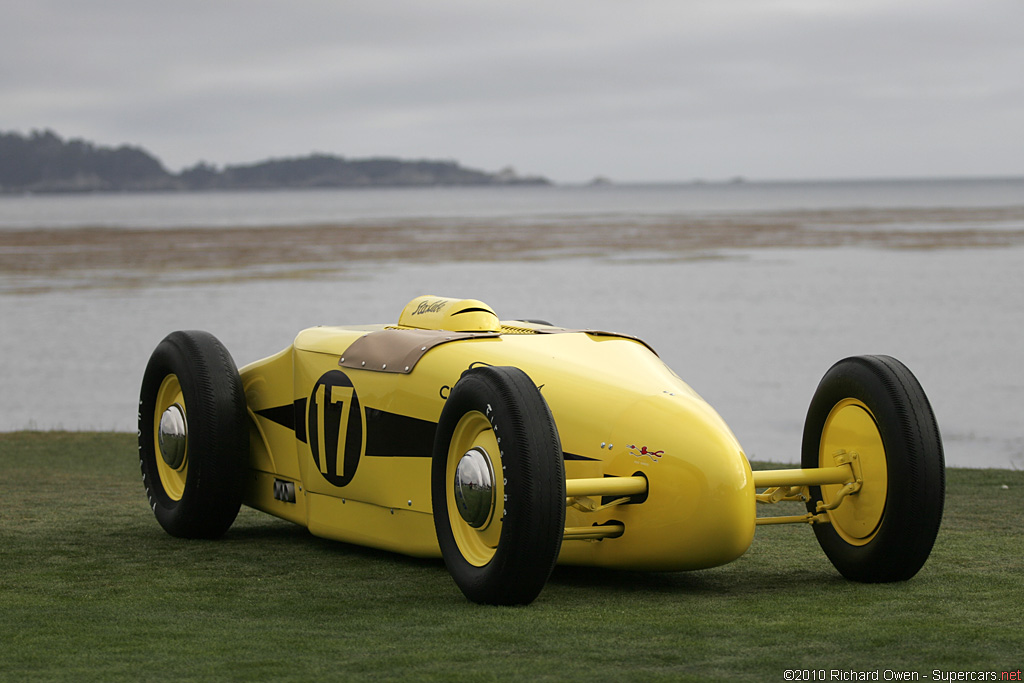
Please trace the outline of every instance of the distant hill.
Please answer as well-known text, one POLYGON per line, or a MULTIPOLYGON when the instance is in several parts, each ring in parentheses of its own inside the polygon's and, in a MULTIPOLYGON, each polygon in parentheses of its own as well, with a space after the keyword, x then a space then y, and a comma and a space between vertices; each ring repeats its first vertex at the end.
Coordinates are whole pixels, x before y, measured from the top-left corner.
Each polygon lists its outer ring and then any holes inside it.
POLYGON ((230 165, 221 169, 202 162, 177 174, 169 172, 157 158, 142 148, 124 145, 112 149, 76 139, 66 141, 50 130, 23 135, 16 133, 0 133, 0 193, 37 192, 154 191, 358 187, 399 187, 432 186, 550 184, 544 177, 521 177, 510 169, 492 173, 462 167, 457 162, 444 160, 404 160, 393 158, 348 159, 337 156, 320 154, 284 159, 274 159, 247 165, 230 165))
POLYGON ((16 133, 0 133, 0 188, 4 191, 37 191, 64 192, 71 191, 176 189, 175 177, 166 170, 159 160, 140 148, 127 146, 112 148, 98 147, 81 140, 64 141, 50 130, 23 137, 16 133))

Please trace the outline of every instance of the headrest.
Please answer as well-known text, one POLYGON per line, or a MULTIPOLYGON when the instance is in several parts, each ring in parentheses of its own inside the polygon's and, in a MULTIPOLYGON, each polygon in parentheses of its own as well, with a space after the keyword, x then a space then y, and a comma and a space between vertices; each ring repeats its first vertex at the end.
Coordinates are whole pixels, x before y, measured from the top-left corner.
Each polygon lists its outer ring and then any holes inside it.
POLYGON ((496 314, 486 303, 473 299, 458 299, 427 295, 418 297, 409 302, 401 313, 398 324, 406 327, 463 332, 475 332, 479 331, 494 332, 500 331, 501 325, 496 314))

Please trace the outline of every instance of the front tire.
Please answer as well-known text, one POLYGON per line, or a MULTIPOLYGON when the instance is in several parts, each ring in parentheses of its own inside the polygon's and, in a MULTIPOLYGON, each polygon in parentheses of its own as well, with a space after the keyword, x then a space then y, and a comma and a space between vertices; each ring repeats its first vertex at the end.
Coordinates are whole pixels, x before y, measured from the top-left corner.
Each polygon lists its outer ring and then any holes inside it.
POLYGON ((529 604, 541 593, 559 555, 565 524, 565 476, 561 447, 553 417, 539 390, 523 371, 508 367, 481 367, 465 372, 448 398, 439 420, 433 454, 431 483, 433 516, 438 540, 447 569, 467 598, 478 603, 500 605, 529 604))
MULTIPOLYGON (((943 448, 934 414, 921 385, 906 366, 889 356, 856 356, 837 362, 823 377, 812 399, 805 424, 802 451, 802 468, 833 467, 833 453, 844 451, 858 455, 855 467, 863 480, 861 488, 827 513, 830 523, 814 524, 815 535, 828 558, 845 578, 862 582, 889 582, 906 580, 915 575, 927 560, 938 532, 943 511, 945 481, 943 448)), ((840 490, 840 485, 811 486, 807 510, 816 514, 819 501, 831 502, 840 490)))
POLYGON ((241 506, 244 467, 248 453, 248 434, 245 399, 238 371, 231 356, 214 336, 201 331, 178 331, 170 334, 156 347, 145 370, 140 397, 138 421, 140 467, 149 502, 160 525, 171 535, 186 538, 215 538, 223 535, 233 522, 241 506))

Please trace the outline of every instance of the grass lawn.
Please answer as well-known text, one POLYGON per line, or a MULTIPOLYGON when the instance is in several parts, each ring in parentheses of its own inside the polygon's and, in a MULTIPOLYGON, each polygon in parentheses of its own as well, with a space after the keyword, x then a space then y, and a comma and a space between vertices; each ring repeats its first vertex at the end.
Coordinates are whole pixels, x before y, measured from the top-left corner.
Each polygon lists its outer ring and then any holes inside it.
POLYGON ((21 432, 0 434, 0 680, 309 680, 314 679, 441 680, 791 680, 784 672, 795 669, 858 672, 910 671, 927 681, 938 671, 1018 672, 1024 658, 1024 471, 954 469, 948 472, 946 512, 933 555, 916 578, 901 584, 866 585, 847 582, 834 571, 806 526, 761 527, 748 554, 728 566, 699 572, 656 574, 559 567, 536 602, 525 608, 487 608, 466 602, 440 561, 413 559, 314 538, 302 528, 244 508, 232 529, 220 541, 184 541, 165 535, 148 508, 139 474, 134 434, 21 432))

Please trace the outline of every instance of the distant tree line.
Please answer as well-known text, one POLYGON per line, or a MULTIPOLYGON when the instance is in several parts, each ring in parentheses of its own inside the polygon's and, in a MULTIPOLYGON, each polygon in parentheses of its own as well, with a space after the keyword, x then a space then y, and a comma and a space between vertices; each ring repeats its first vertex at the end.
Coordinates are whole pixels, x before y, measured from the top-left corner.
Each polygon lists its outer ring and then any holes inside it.
POLYGON ((0 133, 0 193, 43 192, 145 191, 359 187, 390 186, 400 187, 425 186, 550 184, 544 177, 520 177, 510 168, 494 174, 466 168, 454 161, 404 160, 392 158, 347 159, 339 156, 319 154, 287 159, 274 159, 246 165, 231 165, 221 168, 201 162, 176 174, 169 172, 158 159, 140 147, 124 145, 114 148, 98 146, 86 141, 75 139, 65 141, 52 131, 34 131, 26 136, 16 133, 0 133))
POLYGON ((168 189, 174 187, 174 178, 158 160, 140 148, 128 146, 113 148, 97 147, 83 140, 64 141, 51 131, 36 132, 26 137, 13 133, 0 133, 0 187, 5 191, 54 191, 129 190, 168 189))

